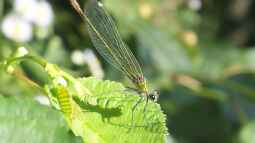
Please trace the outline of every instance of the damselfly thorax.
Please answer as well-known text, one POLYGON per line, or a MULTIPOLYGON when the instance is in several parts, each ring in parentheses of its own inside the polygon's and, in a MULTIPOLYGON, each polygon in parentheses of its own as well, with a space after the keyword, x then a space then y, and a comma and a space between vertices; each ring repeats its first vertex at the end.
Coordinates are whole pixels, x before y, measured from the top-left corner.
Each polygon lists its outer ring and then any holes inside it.
POLYGON ((138 90, 139 93, 143 96, 145 96, 155 102, 157 101, 159 95, 158 91, 155 90, 151 92, 148 89, 148 85, 146 79, 145 80, 144 76, 138 76, 134 78, 133 77, 132 81, 135 85, 138 90))
POLYGON ((134 78, 133 77, 132 81, 135 85, 140 91, 140 92, 144 92, 144 93, 148 92, 148 89, 146 79, 142 76, 138 76, 134 78))

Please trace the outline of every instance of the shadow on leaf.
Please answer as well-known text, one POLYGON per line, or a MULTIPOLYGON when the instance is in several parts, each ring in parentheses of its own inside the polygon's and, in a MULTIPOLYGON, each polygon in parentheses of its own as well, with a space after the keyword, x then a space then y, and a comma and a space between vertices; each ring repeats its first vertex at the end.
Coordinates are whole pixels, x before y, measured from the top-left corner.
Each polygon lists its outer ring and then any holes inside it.
POLYGON ((106 108, 101 107, 98 105, 92 105, 85 102, 79 99, 80 98, 76 97, 73 98, 76 103, 83 109, 87 110, 89 112, 95 112, 99 113, 102 117, 103 121, 105 121, 105 118, 108 122, 110 118, 114 117, 118 117, 122 115, 121 110, 119 107, 111 108, 104 107, 106 108))

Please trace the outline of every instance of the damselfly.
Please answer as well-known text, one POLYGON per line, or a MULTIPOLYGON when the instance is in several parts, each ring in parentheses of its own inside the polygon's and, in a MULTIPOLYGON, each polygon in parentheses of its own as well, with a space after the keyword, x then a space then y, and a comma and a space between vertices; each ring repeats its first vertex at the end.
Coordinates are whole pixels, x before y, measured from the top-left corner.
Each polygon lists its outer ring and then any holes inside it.
POLYGON ((85 21, 87 24, 89 33, 93 43, 98 52, 111 64, 117 69, 121 71, 125 75, 133 82, 135 86, 137 91, 142 95, 140 99, 134 106, 132 110, 134 110, 138 104, 142 101, 143 97, 147 98, 146 99, 146 103, 145 108, 149 99, 156 102, 159 95, 157 91, 150 92, 148 89, 147 83, 140 66, 138 62, 135 57, 127 46, 122 40, 112 19, 108 13, 105 10, 102 3, 96 0, 92 0, 88 6, 88 8, 84 13, 80 6, 76 0, 70 0, 71 4, 74 8, 85 21))

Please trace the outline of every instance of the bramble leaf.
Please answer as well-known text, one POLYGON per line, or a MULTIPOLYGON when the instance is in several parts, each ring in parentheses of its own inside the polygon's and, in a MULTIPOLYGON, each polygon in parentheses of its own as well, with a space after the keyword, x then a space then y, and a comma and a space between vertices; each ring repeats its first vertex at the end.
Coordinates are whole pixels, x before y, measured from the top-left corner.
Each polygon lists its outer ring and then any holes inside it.
POLYGON ((50 63, 39 57, 28 54, 23 56, 11 58, 5 62, 5 67, 12 67, 12 63, 17 64, 21 62, 19 61, 26 60, 35 61, 41 65, 49 76, 48 83, 45 83, 44 89, 49 97, 52 104, 55 108, 63 112, 63 115, 72 131, 77 136, 81 136, 84 142, 103 143, 121 143, 119 142, 132 143, 142 142, 151 143, 165 143, 167 133, 167 129, 165 123, 166 118, 161 109, 159 104, 149 100, 145 111, 146 100, 141 100, 143 101, 137 105, 133 113, 132 109, 134 106, 143 96, 133 91, 129 91, 120 83, 109 81, 103 81, 92 77, 86 78, 75 78, 62 70, 57 66, 50 63), (132 113, 134 118, 132 119, 132 113))
POLYGON ((125 142, 129 143, 140 142, 155 143, 153 142, 161 143, 165 142, 167 131, 165 124, 165 116, 162 112, 159 105, 149 100, 149 102, 145 113, 144 111, 145 101, 138 105, 134 113, 134 126, 132 126, 132 109, 134 105, 140 98, 135 92, 126 91, 123 85, 119 83, 110 81, 102 81, 92 77, 88 78, 82 78, 76 79, 60 70, 56 66, 50 65, 47 70, 51 75, 53 82, 46 86, 46 89, 51 98, 54 99, 56 105, 60 110, 56 93, 52 92, 52 89, 57 87, 61 82, 61 76, 68 84, 64 84, 70 98, 72 113, 65 116, 70 127, 77 136, 81 136, 85 142, 102 143, 107 143, 109 142, 114 143, 125 142), (54 82, 59 80, 60 82, 54 82))

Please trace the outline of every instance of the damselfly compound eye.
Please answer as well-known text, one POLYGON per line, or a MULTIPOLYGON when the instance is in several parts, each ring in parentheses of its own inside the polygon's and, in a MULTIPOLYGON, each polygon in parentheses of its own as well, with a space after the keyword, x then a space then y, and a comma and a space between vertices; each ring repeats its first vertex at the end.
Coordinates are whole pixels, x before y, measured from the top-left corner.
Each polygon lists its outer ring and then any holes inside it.
POLYGON ((156 102, 157 101, 159 96, 159 92, 155 90, 149 94, 149 98, 153 101, 156 102))

